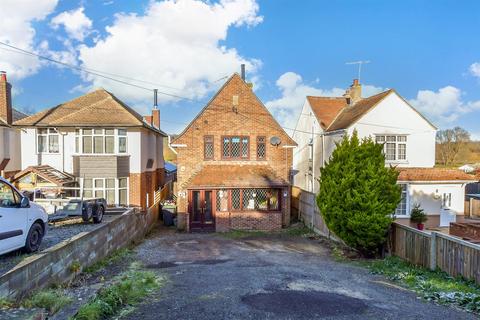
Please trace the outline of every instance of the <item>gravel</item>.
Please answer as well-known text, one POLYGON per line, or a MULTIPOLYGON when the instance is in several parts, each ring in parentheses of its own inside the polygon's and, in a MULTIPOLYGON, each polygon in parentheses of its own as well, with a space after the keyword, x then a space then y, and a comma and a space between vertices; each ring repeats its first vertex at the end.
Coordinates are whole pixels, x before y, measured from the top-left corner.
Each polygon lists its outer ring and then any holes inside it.
MULTIPOLYGON (((84 223, 81 218, 76 218, 58 222, 48 225, 47 233, 42 241, 39 252, 41 252, 53 246, 82 232, 89 232, 98 228, 107 222, 112 220, 116 216, 109 216, 105 215, 102 223, 98 224, 88 223, 84 223)), ((20 249, 0 256, 0 276, 14 267, 26 258, 31 255, 23 253, 20 249)))

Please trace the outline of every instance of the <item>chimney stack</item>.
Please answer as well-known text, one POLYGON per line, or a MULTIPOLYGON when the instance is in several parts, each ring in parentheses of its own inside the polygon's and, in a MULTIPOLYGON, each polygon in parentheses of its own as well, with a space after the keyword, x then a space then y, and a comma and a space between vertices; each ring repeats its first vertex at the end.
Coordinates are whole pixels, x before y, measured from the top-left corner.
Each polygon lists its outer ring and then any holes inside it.
POLYGON ((241 64, 241 76, 242 80, 246 81, 245 80, 246 73, 245 70, 245 64, 241 64))
POLYGON ((158 108, 154 108, 152 111, 152 120, 153 126, 157 128, 158 129, 160 129, 160 110, 158 108))
POLYGON ((7 76, 5 71, 0 71, 0 116, 3 120, 9 124, 12 124, 12 111, 11 90, 11 85, 7 81, 7 76))
POLYGON ((354 104, 360 100, 362 99, 361 93, 362 89, 358 79, 354 79, 353 82, 353 83, 348 90, 348 92, 350 99, 350 104, 354 104))

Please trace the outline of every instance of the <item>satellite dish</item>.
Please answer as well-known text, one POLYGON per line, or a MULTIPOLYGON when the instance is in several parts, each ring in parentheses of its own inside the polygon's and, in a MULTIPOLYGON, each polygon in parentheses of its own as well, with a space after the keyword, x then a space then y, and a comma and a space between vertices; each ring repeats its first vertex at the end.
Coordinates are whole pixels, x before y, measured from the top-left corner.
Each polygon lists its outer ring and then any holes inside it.
POLYGON ((273 146, 277 146, 281 144, 281 139, 279 137, 275 136, 274 136, 270 138, 270 142, 273 146))

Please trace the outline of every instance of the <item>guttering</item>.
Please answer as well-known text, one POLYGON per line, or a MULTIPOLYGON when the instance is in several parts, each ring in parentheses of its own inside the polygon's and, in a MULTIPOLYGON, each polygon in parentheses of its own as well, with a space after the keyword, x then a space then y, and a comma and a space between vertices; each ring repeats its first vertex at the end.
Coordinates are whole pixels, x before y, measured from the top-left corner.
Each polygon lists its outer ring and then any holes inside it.
POLYGON ((348 130, 346 129, 340 129, 332 131, 327 131, 322 134, 324 135, 329 135, 338 133, 345 132, 348 130))
POLYGON ((171 147, 176 148, 180 148, 187 147, 187 145, 185 144, 171 144, 171 147))
POLYGON ((479 182, 476 180, 444 180, 434 181, 430 181, 412 180, 414 181, 408 180, 397 180, 398 183, 407 184, 461 184, 474 183, 479 182))
POLYGON ((292 145, 285 145, 283 146, 281 147, 283 148, 287 148, 285 149, 290 148, 295 148, 298 146, 292 145))

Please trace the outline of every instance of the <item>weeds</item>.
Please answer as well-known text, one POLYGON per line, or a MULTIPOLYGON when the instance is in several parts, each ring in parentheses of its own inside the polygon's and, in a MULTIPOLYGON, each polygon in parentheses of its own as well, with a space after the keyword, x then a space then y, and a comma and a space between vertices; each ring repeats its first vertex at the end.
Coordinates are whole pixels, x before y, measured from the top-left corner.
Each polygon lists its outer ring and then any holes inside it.
POLYGON ((87 304, 81 307, 74 319, 77 320, 94 320, 107 318, 117 314, 123 309, 141 301, 141 299, 160 287, 161 281, 153 272, 141 271, 133 268, 118 277, 113 284, 100 290, 94 298, 90 300, 87 304))
POLYGON ((115 251, 107 257, 97 262, 91 266, 84 269, 85 274, 86 273, 94 273, 108 266, 109 265, 119 261, 127 259, 128 257, 132 255, 133 251, 131 249, 127 248, 123 248, 115 251))
POLYGON ((15 303, 12 301, 6 298, 0 298, 0 310, 3 309, 9 309, 14 307, 15 303))
POLYGON ((34 308, 32 307, 42 308, 48 311, 49 314, 54 314, 58 311, 64 306, 73 300, 69 297, 65 296, 61 290, 57 289, 48 289, 46 290, 38 291, 30 297, 22 302, 20 306, 27 308, 34 308))
POLYGON ((263 231, 256 231, 236 230, 231 230, 231 231, 220 233, 221 236, 231 239, 240 239, 252 237, 260 237, 269 234, 263 231))
POLYGON ((413 290, 423 298, 427 300, 446 305, 454 305, 471 312, 480 313, 480 287, 473 282, 460 278, 454 278, 441 271, 434 271, 424 268, 415 266, 397 257, 389 257, 382 260, 364 261, 361 264, 369 268, 372 273, 384 275, 388 279, 392 281, 398 282, 413 290))

